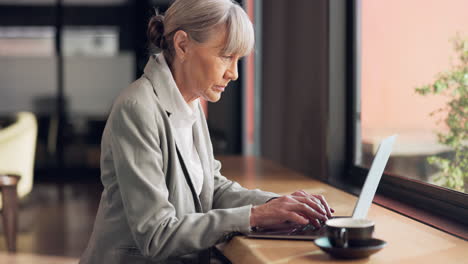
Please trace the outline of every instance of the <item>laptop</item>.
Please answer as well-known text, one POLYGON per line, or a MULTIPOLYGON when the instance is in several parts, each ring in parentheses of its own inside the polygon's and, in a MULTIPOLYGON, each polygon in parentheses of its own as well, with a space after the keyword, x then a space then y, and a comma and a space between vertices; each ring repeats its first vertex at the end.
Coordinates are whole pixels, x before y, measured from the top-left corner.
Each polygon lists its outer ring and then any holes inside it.
MULTIPOLYGON (((391 153, 393 145, 397 136, 393 135, 381 141, 377 152, 367 175, 365 182, 353 211, 352 218, 362 219, 367 217, 367 214, 375 194, 382 175, 391 153)), ((292 226, 282 229, 264 229, 251 232, 245 235, 248 237, 257 238, 301 240, 313 240, 325 234, 326 230, 325 226, 317 228, 310 224, 305 226, 292 226)), ((350 217, 348 216, 337 216, 332 218, 345 217, 350 217)))

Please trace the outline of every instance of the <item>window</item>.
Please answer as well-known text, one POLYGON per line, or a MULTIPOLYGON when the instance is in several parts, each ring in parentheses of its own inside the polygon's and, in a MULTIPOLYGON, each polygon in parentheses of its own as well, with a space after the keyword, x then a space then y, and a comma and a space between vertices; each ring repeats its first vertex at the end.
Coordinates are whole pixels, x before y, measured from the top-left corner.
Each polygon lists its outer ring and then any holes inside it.
POLYGON ((135 21, 134 13, 136 6, 133 2, 121 0, 106 0, 94 1, 64 0, 60 10, 56 0, 26 1, 5 1, 0 1, 0 42, 1 78, 0 115, 5 116, 18 111, 33 111, 39 120, 39 131, 37 149, 36 170, 49 169, 61 163, 66 168, 86 167, 94 169, 99 167, 99 145, 104 123, 113 101, 118 92, 132 82, 135 76, 135 59, 136 41, 132 34, 135 21), (56 44, 60 43, 62 57, 57 57, 56 44), (57 22, 57 14, 61 14, 61 20, 57 22), (59 101, 64 107, 58 110, 59 101), (56 42, 57 37, 61 37, 60 42, 56 42))
MULTIPOLYGON (((441 108, 445 108, 450 100, 463 98, 466 102, 468 77, 466 61, 463 68, 454 47, 454 39, 463 39, 468 42, 468 18, 465 11, 468 7, 468 3, 462 0, 440 1, 426 1, 422 0, 408 1, 401 0, 390 1, 356 0, 353 7, 354 25, 354 58, 355 72, 351 74, 354 79, 354 97, 353 114, 348 118, 353 118, 353 171, 364 176, 369 167, 381 139, 392 134, 399 135, 382 181, 382 188, 384 192, 393 194, 401 199, 437 213, 448 215, 464 223, 467 223, 468 206, 467 202, 468 180, 466 165, 459 163, 452 166, 460 167, 445 174, 435 162, 429 163, 430 157, 443 158, 447 163, 461 157, 455 157, 454 147, 443 143, 438 138, 437 133, 448 134, 451 128, 446 124, 447 110, 436 112, 441 108), (447 73, 451 71, 458 71, 461 89, 458 94, 448 93, 441 95, 422 95, 416 92, 416 88, 435 83, 440 73, 447 73)), ((457 131, 461 133, 461 156, 466 164, 468 146, 467 137, 468 131, 465 106, 458 118, 460 126, 457 131)), ((439 82, 436 86, 443 89, 443 83, 439 82)), ((466 44, 464 53, 468 48, 466 44)))

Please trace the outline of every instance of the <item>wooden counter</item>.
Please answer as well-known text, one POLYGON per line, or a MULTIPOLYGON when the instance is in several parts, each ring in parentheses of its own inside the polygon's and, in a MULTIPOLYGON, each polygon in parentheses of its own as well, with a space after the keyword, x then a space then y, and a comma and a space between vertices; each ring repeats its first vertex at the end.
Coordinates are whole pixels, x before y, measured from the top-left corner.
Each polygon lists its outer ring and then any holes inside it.
MULTIPOLYGON (((374 237, 388 241, 387 246, 379 252, 366 259, 347 261, 333 259, 323 252, 310 241, 269 240, 263 239, 251 239, 239 236, 234 238, 221 248, 222 253, 233 263, 321 263, 439 263, 447 264, 452 263, 468 263, 468 242, 374 204, 370 208, 368 217, 376 223, 374 237)), ((357 197, 342 191, 333 187, 277 165, 272 162, 249 157, 229 157, 218 157, 223 165, 222 173, 228 178, 236 181, 247 188, 259 188, 263 190, 287 194, 299 189, 316 194, 323 194, 331 207, 335 209, 335 215, 351 215, 357 197)))

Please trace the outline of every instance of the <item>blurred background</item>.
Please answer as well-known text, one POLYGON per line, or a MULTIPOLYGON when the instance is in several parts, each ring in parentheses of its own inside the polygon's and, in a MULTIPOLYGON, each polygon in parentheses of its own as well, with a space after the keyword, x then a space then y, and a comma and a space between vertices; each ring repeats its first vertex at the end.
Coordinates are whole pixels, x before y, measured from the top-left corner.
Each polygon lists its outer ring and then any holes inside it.
MULTIPOLYGON (((450 167, 455 172, 447 176, 437 162, 429 163, 427 159, 434 156, 455 162, 458 150, 466 162, 467 129, 466 110, 459 115, 455 145, 442 142, 436 133, 450 133, 452 123, 447 123, 447 104, 453 100, 466 99, 468 76, 454 44, 457 38, 462 40, 462 53, 467 51, 468 2, 463 0, 361 1, 329 0, 271 0, 265 1, 239 0, 254 23, 256 32, 256 50, 239 65, 240 78, 229 86, 218 103, 204 103, 215 155, 251 155, 271 160, 314 178, 326 180, 332 175, 341 175, 348 166, 369 167, 381 139, 392 134, 400 134, 387 169, 388 173, 461 192, 467 192, 467 171, 456 164, 450 167), (461 72, 448 86, 434 85, 440 73, 461 72), (435 95, 418 93, 416 89, 426 86, 432 89, 440 86, 440 93, 435 95), (437 117, 430 114, 441 108, 445 109, 437 117)), ((77 258, 84 249, 90 234, 102 187, 99 178, 100 139, 113 101, 122 89, 141 76, 149 55, 147 47, 146 26, 156 7, 163 13, 170 4, 171 0, 0 0, 0 172, 6 172, 8 153, 2 153, 1 131, 17 121, 17 112, 31 112, 37 120, 37 138, 33 152, 33 169, 30 188, 26 189, 20 204, 18 251, 29 253, 77 258)), ((1 237, 0 252, 7 249, 1 237)))

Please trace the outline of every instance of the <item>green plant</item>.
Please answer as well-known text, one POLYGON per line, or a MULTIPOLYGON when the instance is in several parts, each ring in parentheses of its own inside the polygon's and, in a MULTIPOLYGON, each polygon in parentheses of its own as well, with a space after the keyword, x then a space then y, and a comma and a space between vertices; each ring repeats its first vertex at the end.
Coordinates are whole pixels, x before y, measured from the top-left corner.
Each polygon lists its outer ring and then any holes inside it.
POLYGON ((438 74, 436 79, 433 83, 416 88, 416 92, 422 95, 438 95, 447 96, 449 99, 445 106, 431 113, 431 116, 438 114, 442 116, 441 120, 447 125, 448 131, 437 133, 439 142, 450 147, 453 151, 453 158, 446 158, 439 156, 432 156, 427 159, 429 163, 439 168, 440 172, 434 180, 436 184, 463 192, 468 186, 465 186, 465 181, 468 181, 468 100, 468 38, 462 38, 458 35, 453 41, 455 50, 458 56, 459 64, 454 65, 449 71, 438 74))

